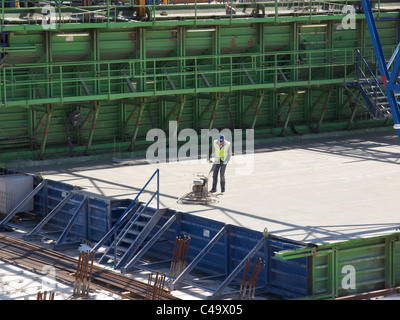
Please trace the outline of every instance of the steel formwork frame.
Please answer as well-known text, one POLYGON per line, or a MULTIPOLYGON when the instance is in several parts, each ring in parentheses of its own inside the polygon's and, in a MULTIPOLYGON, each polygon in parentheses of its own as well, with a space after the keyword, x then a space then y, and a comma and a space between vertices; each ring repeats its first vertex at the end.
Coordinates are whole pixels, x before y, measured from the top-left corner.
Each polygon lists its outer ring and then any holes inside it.
MULTIPOLYGON (((355 117, 370 118, 357 108, 348 113, 346 104, 350 103, 341 85, 354 79, 356 54, 354 49, 359 49, 368 55, 372 49, 365 36, 363 14, 356 14, 359 30, 348 34, 350 46, 338 46, 339 26, 344 16, 340 9, 349 3, 341 0, 341 8, 321 8, 331 5, 326 1, 276 1, 269 2, 253 1, 231 4, 237 11, 228 10, 225 3, 205 5, 196 2, 184 5, 140 5, 132 1, 118 7, 107 0, 96 6, 81 7, 55 6, 54 29, 43 29, 38 8, 34 10, 30 7, 10 8, 4 0, 1 7, 2 32, 7 33, 9 44, 0 48, 4 56, 0 70, 0 98, 7 123, 3 128, 14 126, 12 113, 27 113, 28 130, 14 137, 11 129, 0 131, 0 143, 8 150, 37 150, 37 158, 43 159, 51 146, 56 153, 67 131, 70 149, 88 156, 94 147, 112 146, 113 139, 130 152, 141 146, 144 130, 157 127, 165 129, 169 121, 176 120, 181 128, 232 128, 274 130, 276 136, 284 136, 287 127, 302 125, 310 128, 309 132, 319 133, 326 123, 341 121, 338 126, 349 127, 355 117), (64 124, 61 118, 68 118, 68 112, 78 108, 84 120, 78 127, 64 124), (144 6, 147 17, 138 17, 135 12, 144 6), (109 40, 114 36, 119 37, 114 52, 110 46, 115 44, 109 40), (31 17, 21 22, 16 16, 29 13, 31 17), (180 19, 176 12, 180 12, 184 18, 180 19), (289 15, 290 11, 296 10, 294 16, 289 15), (118 121, 105 120, 117 117, 118 121)), ((382 9, 379 1, 377 9, 381 17, 394 18, 391 9, 382 9)), ((394 44, 384 43, 387 50, 394 50, 394 44)), ((398 30, 391 23, 390 30, 398 30)))
POLYGON ((400 66, 400 54, 398 54, 400 43, 397 45, 388 63, 386 61, 381 42, 370 3, 368 0, 361 0, 369 30, 369 31, 374 49, 378 66, 386 92, 387 99, 389 103, 394 123, 394 129, 396 129, 399 138, 400 140, 400 112, 398 106, 399 103, 396 97, 400 92, 399 78, 400 66), (388 70, 392 67, 392 71, 388 70))
POLYGON ((313 245, 306 248, 291 250, 284 250, 275 252, 275 258, 284 260, 308 259, 309 266, 310 286, 309 295, 302 298, 311 300, 326 299, 332 299, 360 294, 368 292, 386 289, 395 288, 399 286, 399 233, 396 233, 362 239, 355 239, 341 242, 318 245, 313 245), (349 277, 354 277, 354 284, 349 285, 349 277))

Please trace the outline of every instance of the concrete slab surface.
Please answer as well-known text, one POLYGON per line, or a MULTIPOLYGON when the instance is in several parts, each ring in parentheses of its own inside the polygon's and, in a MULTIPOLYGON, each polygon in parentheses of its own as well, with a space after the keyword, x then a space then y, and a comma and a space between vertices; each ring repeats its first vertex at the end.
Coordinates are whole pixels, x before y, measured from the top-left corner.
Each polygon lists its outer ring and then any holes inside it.
MULTIPOLYGON (((240 175, 245 165, 237 163, 238 158, 233 157, 226 171, 227 186, 225 195, 219 195, 219 203, 210 205, 181 205, 176 202, 179 197, 191 190, 192 182, 198 172, 207 174, 212 165, 196 161, 186 161, 170 163, 135 165, 135 161, 126 163, 106 160, 43 165, 21 168, 17 171, 35 174, 41 173, 44 177, 82 187, 87 191, 106 196, 133 199, 156 169, 160 168, 160 207, 167 207, 197 215, 260 231, 266 228, 272 234, 295 240, 319 244, 393 233, 400 224, 398 209, 398 201, 400 186, 400 144, 395 130, 328 137, 281 142, 273 142, 257 145, 254 155, 254 166, 251 173, 240 175)), ((156 182, 149 183, 149 190, 156 191, 156 182)), ((150 194, 146 193, 140 200, 147 200, 150 194)))

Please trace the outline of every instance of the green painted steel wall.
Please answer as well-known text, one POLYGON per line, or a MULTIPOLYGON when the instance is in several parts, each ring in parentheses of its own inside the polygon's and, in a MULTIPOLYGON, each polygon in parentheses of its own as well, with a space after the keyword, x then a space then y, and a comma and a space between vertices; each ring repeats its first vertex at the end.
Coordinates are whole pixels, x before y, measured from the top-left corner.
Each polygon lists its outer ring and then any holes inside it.
POLYGON ((400 285, 400 237, 398 233, 391 234, 363 239, 352 240, 329 244, 321 245, 302 250, 286 251, 277 252, 276 257, 283 259, 292 259, 308 257, 309 261, 309 275, 311 286, 309 299, 313 299, 334 298, 348 296, 377 290, 393 288, 400 285))
MULTIPOLYGON (((69 153, 64 122, 72 111, 79 109, 87 123, 82 129, 67 123, 76 152, 112 149, 116 141, 125 151, 135 139, 135 150, 143 144, 147 131, 154 127, 165 128, 169 120, 179 120, 179 128, 231 128, 242 129, 254 127, 259 137, 275 137, 279 135, 293 135, 290 126, 302 134, 351 128, 360 127, 386 126, 388 122, 371 120, 369 115, 360 105, 354 113, 347 93, 342 87, 342 83, 355 78, 355 49, 360 49, 369 62, 373 64, 373 50, 367 27, 362 15, 358 15, 356 29, 342 29, 340 20, 325 16, 316 21, 299 22, 289 17, 283 22, 258 19, 227 25, 212 24, 204 26, 196 33, 195 23, 184 26, 169 20, 169 25, 129 27, 97 28, 93 26, 70 32, 86 32, 87 36, 62 37, 58 31, 48 32, 34 27, 23 30, 10 29, 5 68, 1 69, 0 95, 4 105, 0 109, 0 145, 4 159, 16 151, 33 151, 33 157, 49 157, 51 153, 69 153), (40 121, 49 107, 53 110, 49 127, 40 121), (126 78, 137 91, 131 93, 126 78), (140 118, 140 102, 146 103, 140 118), (260 95, 263 99, 258 112, 257 107, 260 95), (95 111, 96 105, 99 111, 94 123, 95 111)), ((386 56, 393 52, 398 36, 397 13, 392 13, 392 21, 377 21, 386 56)))

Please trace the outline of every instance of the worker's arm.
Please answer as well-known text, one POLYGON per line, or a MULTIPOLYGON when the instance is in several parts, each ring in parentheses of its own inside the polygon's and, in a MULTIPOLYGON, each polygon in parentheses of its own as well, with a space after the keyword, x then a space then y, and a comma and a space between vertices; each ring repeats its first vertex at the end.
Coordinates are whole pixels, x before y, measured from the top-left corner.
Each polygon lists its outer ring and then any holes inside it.
POLYGON ((231 142, 227 151, 227 155, 225 160, 224 163, 225 164, 227 164, 230 160, 232 152, 231 149, 232 151, 232 145, 231 142))

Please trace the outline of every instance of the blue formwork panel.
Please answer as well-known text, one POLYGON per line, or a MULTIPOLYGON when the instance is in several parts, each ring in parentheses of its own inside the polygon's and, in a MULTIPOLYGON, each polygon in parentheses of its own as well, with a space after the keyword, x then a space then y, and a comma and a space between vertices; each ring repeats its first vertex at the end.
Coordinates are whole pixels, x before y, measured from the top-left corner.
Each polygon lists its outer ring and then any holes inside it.
MULTIPOLYGON (((83 201, 86 201, 82 207, 68 236, 76 239, 83 238, 87 240, 95 242, 100 240, 110 229, 121 215, 129 204, 131 200, 120 200, 94 195, 78 190, 76 193, 48 223, 53 227, 62 230, 66 227, 73 216, 83 201)), ((60 182, 51 180, 47 180, 47 188, 43 188, 34 198, 34 213, 44 217, 56 207, 68 193, 74 190, 73 186, 60 182)))
POLYGON ((308 295, 309 286, 308 259, 306 258, 301 258, 290 260, 282 260, 275 257, 275 252, 283 250, 287 250, 300 248, 304 246, 288 239, 278 237, 270 236, 268 240, 268 257, 269 255, 268 263, 268 291, 277 295, 287 298, 294 298, 303 297, 308 295))
POLYGON ((87 238, 93 241, 99 241, 110 229, 112 225, 111 216, 111 200, 98 197, 88 197, 88 205, 87 230, 87 238))
MULTIPOLYGON (((172 258, 175 241, 176 237, 179 235, 178 228, 178 222, 174 222, 157 240, 155 244, 152 247, 147 253, 145 257, 151 260, 166 261, 170 261, 172 258)), ((174 210, 168 210, 163 216, 149 235, 148 238, 149 239, 154 236, 167 221, 174 215, 181 215, 174 210)))
MULTIPOLYGON (((248 274, 252 274, 252 268, 254 264, 254 258, 259 258, 266 263, 258 277, 257 286, 265 286, 266 292, 286 298, 292 298, 301 297, 307 295, 308 289, 308 266, 307 259, 298 259, 291 261, 278 259, 274 257, 275 252, 285 249, 292 249, 304 247, 305 244, 278 237, 269 234, 266 243, 254 256, 250 262, 248 274)), ((232 226, 229 235, 229 250, 230 270, 233 270, 246 256, 264 235, 260 232, 241 227, 232 226)), ((242 280, 244 270, 235 278, 236 283, 242 280)))
MULTIPOLYGON (((180 235, 185 235, 191 237, 188 255, 188 261, 190 261, 198 255, 210 241, 225 225, 224 223, 188 214, 182 214, 179 221, 180 235)), ((198 264, 194 270, 198 272, 213 276, 218 275, 225 275, 227 271, 226 260, 227 256, 225 239, 224 235, 211 249, 198 264)))
MULTIPOLYGON (((187 236, 191 238, 188 254, 188 264, 199 255, 213 238, 223 227, 227 227, 226 232, 207 253, 191 272, 206 277, 220 277, 221 281, 231 274, 235 269, 246 257, 265 235, 261 232, 231 225, 227 225, 221 222, 171 210, 164 220, 159 222, 162 226, 172 214, 178 214, 177 220, 160 239, 157 245, 152 246, 144 257, 150 260, 167 261, 172 259, 175 237, 187 236)), ((268 235, 266 243, 254 256, 251 260, 247 276, 251 275, 254 262, 254 258, 259 258, 266 263, 257 280, 257 287, 264 288, 266 293, 277 295, 283 298, 294 298, 306 296, 308 291, 308 263, 306 258, 291 260, 281 260, 274 257, 275 252, 288 249, 304 248, 305 244, 287 239, 268 235)), ((244 270, 242 269, 232 281, 229 287, 238 288, 242 280, 244 270)))
MULTIPOLYGON (((231 226, 229 236, 229 258, 230 262, 229 267, 229 272, 232 272, 237 266, 241 262, 245 259, 248 254, 257 244, 264 235, 260 232, 241 227, 231 226)), ((252 270, 254 263, 254 259, 261 258, 261 262, 262 261, 268 262, 268 257, 266 248, 265 244, 254 256, 251 260, 249 265, 250 269, 247 273, 248 275, 252 275, 252 270)), ((257 286, 267 286, 267 277, 266 268, 265 266, 258 276, 257 282, 257 286)), ((232 282, 232 285, 240 285, 243 278, 244 268, 232 282)))
MULTIPOLYGON (((243 269, 236 274, 236 268, 244 261, 246 257, 265 236, 262 232, 257 231, 242 227, 224 224, 222 222, 168 209, 146 239, 150 239, 174 215, 177 220, 165 231, 149 249, 143 257, 148 262, 171 262, 176 238, 186 236, 191 237, 187 260, 187 265, 202 253, 206 253, 191 272, 223 281, 232 274, 236 275, 229 285, 234 288, 239 286, 243 277, 243 269), (222 236, 207 252, 205 248, 223 227, 227 230, 222 236)), ((257 280, 257 287, 262 288, 264 293, 277 295, 283 298, 295 298, 307 296, 310 280, 308 258, 300 258, 288 260, 275 259, 275 252, 303 248, 306 244, 268 234, 265 243, 255 254, 250 263, 248 274, 251 274, 254 258, 261 258, 265 265, 257 280)), ((63 230, 84 199, 88 203, 83 207, 70 232, 70 237, 83 238, 95 242, 99 241, 110 229, 133 201, 129 199, 119 200, 78 191, 51 221, 53 225, 63 230)), ((34 198, 35 207, 35 213, 44 217, 64 198, 66 194, 73 190, 73 186, 58 181, 48 181, 48 186, 40 191, 34 198)), ((14 174, 14 171, 7 171, 3 169, 0 174, 14 174)), ((145 210, 149 213, 154 213, 156 209, 149 207, 145 210)), ((39 179, 35 177, 36 185, 40 183, 39 179)))

